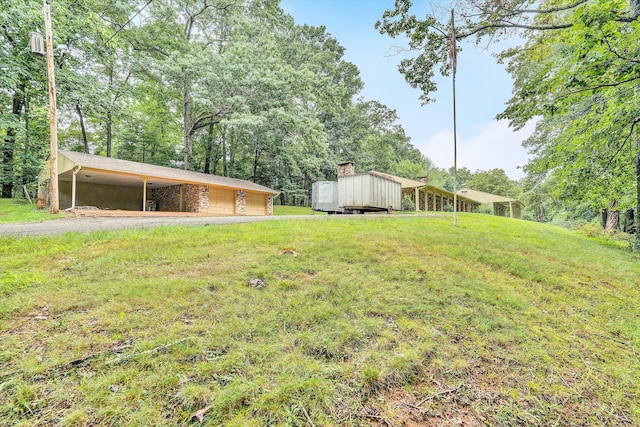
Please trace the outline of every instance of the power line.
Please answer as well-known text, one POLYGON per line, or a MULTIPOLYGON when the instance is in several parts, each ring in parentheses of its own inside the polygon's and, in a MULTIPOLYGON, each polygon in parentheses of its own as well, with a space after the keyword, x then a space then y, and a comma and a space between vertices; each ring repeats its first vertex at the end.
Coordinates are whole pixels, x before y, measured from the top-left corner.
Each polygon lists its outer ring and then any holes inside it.
POLYGON ((113 35, 98 48, 98 50, 101 49, 110 41, 123 29, 153 1, 154 0, 150 0, 132 16, 128 20, 125 24, 120 27, 113 35))

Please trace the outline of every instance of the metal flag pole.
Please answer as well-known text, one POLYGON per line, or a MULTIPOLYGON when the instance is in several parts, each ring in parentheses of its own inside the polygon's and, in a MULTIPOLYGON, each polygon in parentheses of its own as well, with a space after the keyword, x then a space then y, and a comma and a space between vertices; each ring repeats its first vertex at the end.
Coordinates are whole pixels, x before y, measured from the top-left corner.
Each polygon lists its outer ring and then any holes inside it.
POLYGON ((457 212, 458 208, 457 203, 457 139, 456 116, 456 88, 455 79, 457 64, 457 59, 456 42, 454 20, 454 8, 451 11, 451 26, 450 49, 450 56, 452 73, 453 95, 453 125, 454 159, 453 187, 454 199, 454 226, 457 226, 457 212))
POLYGON ((44 0, 44 11, 46 38, 46 50, 50 112, 50 208, 52 214, 57 214, 59 210, 58 175, 57 158, 58 137, 57 139, 57 115, 53 53, 50 0, 44 0))

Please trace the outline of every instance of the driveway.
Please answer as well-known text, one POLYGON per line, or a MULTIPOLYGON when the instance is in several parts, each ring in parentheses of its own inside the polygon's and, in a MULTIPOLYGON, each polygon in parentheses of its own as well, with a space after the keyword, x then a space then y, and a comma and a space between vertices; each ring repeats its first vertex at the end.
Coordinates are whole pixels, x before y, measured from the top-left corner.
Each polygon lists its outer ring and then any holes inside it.
MULTIPOLYGON (((247 216, 243 217, 73 217, 37 222, 0 224, 0 236, 42 236, 63 234, 69 232, 87 232, 109 230, 141 228, 151 228, 174 225, 187 226, 198 226, 228 224, 250 222, 267 221, 293 217, 260 217, 247 216)), ((308 218, 322 218, 319 216, 308 216, 308 218)))
POLYGON ((288 220, 322 220, 377 219, 407 217, 417 218, 422 217, 437 217, 441 215, 431 213, 429 214, 402 214, 390 216, 385 214, 337 215, 298 215, 276 216, 240 216, 218 217, 173 217, 169 216, 159 217, 90 217, 80 216, 37 222, 0 224, 0 237, 15 236, 42 236, 57 235, 72 232, 86 233, 96 231, 143 228, 153 228, 163 226, 199 226, 233 224, 254 222, 288 220))

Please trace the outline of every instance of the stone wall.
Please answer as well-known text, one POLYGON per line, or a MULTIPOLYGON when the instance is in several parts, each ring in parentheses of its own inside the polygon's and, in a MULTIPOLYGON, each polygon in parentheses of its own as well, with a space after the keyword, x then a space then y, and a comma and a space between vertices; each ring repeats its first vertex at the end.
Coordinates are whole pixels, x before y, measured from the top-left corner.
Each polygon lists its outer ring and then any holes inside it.
POLYGON ((150 198, 156 202, 156 211, 173 212, 180 212, 180 185, 175 186, 165 187, 156 189, 152 189, 150 198))
POLYGON ((156 209, 159 211, 172 212, 207 212, 209 207, 209 191, 207 186, 203 186, 190 184, 184 184, 156 189, 151 190, 151 199, 156 202, 156 209))
POLYGON ((242 190, 236 190, 236 214, 239 215, 246 215, 246 191, 242 190))
POLYGON ((186 212, 207 212, 209 208, 209 190, 208 186, 195 185, 189 184, 184 184, 184 196, 186 212))
POLYGON ((274 196, 273 194, 269 194, 268 196, 267 209, 267 216, 273 216, 273 208, 274 196))

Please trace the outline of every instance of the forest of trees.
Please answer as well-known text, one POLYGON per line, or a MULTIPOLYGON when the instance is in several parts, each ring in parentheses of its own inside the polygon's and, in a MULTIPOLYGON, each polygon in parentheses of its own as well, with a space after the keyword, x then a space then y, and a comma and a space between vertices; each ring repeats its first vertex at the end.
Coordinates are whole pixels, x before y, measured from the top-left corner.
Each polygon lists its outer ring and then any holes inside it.
MULTIPOLYGON (((110 0, 57 0, 52 2, 59 123, 59 139, 61 148, 250 180, 281 191, 280 203, 297 204, 306 202, 313 181, 335 178, 337 162, 354 161, 360 171, 373 169, 415 178, 424 174, 425 157, 413 146, 400 125, 395 111, 376 101, 363 100, 360 94, 363 86, 357 67, 343 59, 344 49, 324 28, 295 24, 292 17, 284 13, 277 0, 110 0)), ((48 106, 45 59, 29 51, 29 32, 43 30, 42 0, 0 0, 0 180, 3 198, 21 196, 25 185, 32 192, 38 173, 48 153, 48 106)))

